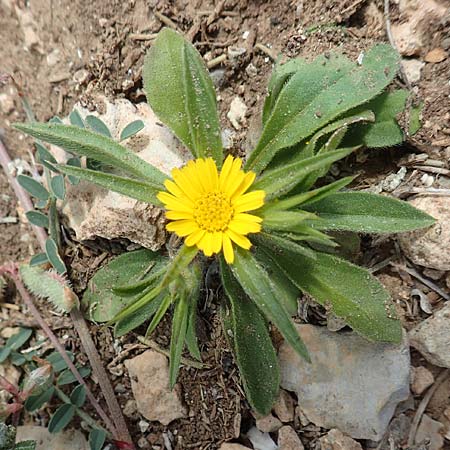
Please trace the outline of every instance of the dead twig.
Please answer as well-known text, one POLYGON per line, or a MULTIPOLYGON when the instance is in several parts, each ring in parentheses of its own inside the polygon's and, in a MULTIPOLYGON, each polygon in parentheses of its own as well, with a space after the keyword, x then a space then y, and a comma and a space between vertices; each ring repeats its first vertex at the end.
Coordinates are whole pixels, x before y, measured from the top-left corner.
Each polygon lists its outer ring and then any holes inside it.
POLYGON ((219 65, 226 60, 227 57, 226 54, 222 54, 215 58, 214 58, 208 62, 207 63, 208 70, 209 69, 213 68, 219 65))
POLYGON ((417 432, 418 427, 420 423, 422 417, 428 405, 434 394, 438 388, 450 375, 450 369, 445 369, 440 373, 432 387, 426 393, 419 405, 416 411, 410 430, 407 446, 410 448, 413 446, 417 432))
POLYGON ((157 18, 164 24, 170 28, 171 28, 179 32, 181 32, 181 31, 175 22, 174 22, 168 17, 161 13, 157 11, 154 12, 154 13, 157 18))
POLYGON ((274 61, 276 61, 277 57, 273 50, 263 44, 259 43, 257 43, 256 45, 255 43, 255 48, 261 51, 271 58, 274 61))
MULTIPOLYGON (((398 53, 398 49, 392 34, 390 18, 390 0, 384 0, 384 12, 386 32, 390 44, 398 53)), ((405 72, 403 65, 400 60, 400 75, 408 90, 411 91, 411 85, 405 72)))
POLYGON ((158 34, 153 33, 149 34, 145 33, 131 33, 129 36, 130 39, 138 41, 143 41, 152 40, 156 39, 157 35, 158 34))

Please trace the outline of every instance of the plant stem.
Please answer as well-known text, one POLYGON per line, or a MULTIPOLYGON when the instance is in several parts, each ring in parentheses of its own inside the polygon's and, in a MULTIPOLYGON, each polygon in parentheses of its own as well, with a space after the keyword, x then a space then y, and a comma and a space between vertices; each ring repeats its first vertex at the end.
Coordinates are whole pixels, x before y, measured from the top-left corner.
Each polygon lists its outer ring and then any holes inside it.
MULTIPOLYGON (((18 183, 14 176, 10 173, 10 168, 12 165, 12 161, 1 139, 0 140, 0 163, 8 179, 8 181, 15 193, 25 213, 34 209, 33 204, 29 196, 25 191, 18 183)), ((35 233, 40 246, 43 252, 45 252, 45 242, 47 238, 47 235, 44 228, 38 227, 34 225, 30 225, 35 233)))

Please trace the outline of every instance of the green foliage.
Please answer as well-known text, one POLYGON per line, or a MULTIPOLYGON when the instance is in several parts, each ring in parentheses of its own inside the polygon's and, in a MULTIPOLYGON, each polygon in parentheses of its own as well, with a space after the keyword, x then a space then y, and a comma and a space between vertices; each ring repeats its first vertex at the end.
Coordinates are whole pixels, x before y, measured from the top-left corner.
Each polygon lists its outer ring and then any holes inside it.
POLYGON ((144 86, 149 103, 158 116, 192 152, 195 157, 212 156, 220 167, 223 159, 220 126, 217 112, 215 92, 212 81, 198 51, 181 36, 172 30, 166 28, 162 30, 146 56, 143 71, 144 86), (170 93, 170 101, 168 101, 168 93, 170 93))
MULTIPOLYGON (((249 235, 254 248, 250 251, 235 247, 235 262, 229 266, 220 258, 220 272, 226 298, 222 316, 250 404, 259 413, 267 415, 278 392, 279 374, 275 350, 271 342, 268 322, 275 326, 297 353, 309 361, 309 355, 290 317, 296 314, 298 294, 305 292, 348 324, 356 332, 372 340, 399 343, 403 334, 388 294, 369 272, 339 257, 354 240, 340 236, 337 232, 390 233, 407 231, 432 225, 432 218, 397 200, 369 193, 342 191, 354 179, 350 176, 324 186, 321 179, 335 162, 349 155, 362 145, 377 147, 399 144, 404 137, 396 118, 405 109, 406 95, 404 91, 383 92, 396 75, 399 56, 390 46, 381 44, 366 52, 360 65, 333 51, 310 62, 297 58, 276 67, 269 82, 269 94, 264 104, 262 136, 244 166, 258 175, 251 189, 262 189, 266 192, 265 204, 256 214, 262 218, 262 232, 249 235), (320 187, 313 188, 318 179, 320 187)), ((184 346, 196 360, 201 356, 195 333, 195 321, 202 278, 208 260, 201 255, 197 247, 183 244, 170 259, 145 250, 121 255, 98 271, 92 280, 83 300, 91 320, 115 325, 116 336, 120 336, 148 321, 147 335, 154 331, 167 311, 173 310, 172 333, 170 347, 170 386, 175 385, 184 346)), ((147 55, 143 72, 145 90, 151 107, 159 117, 191 151, 195 158, 212 156, 220 168, 223 160, 221 139, 214 89, 201 57, 193 47, 175 31, 163 29, 147 55)), ((88 157, 87 170, 78 164, 58 165, 42 150, 47 166, 76 180, 83 179, 139 200, 157 204, 156 193, 163 189, 165 175, 110 138, 97 118, 89 116, 84 120, 74 111, 70 118, 72 126, 57 124, 29 124, 16 127, 38 139, 64 148, 76 155, 88 157)), ((82 402, 77 392, 69 398, 52 419, 53 428, 63 427, 82 402)), ((124 140, 141 129, 142 124, 134 122, 123 129, 119 139, 124 140)), ((55 212, 56 196, 63 193, 51 185, 50 206, 55 212)), ((417 129, 417 110, 412 109, 410 129, 417 129)), ((92 441, 101 442, 92 448, 101 448, 102 436, 92 432, 92 441)), ((49 228, 55 223, 50 214, 49 228)), ((49 261, 55 256, 47 253, 49 261)))
POLYGON ((143 129, 144 128, 144 124, 142 120, 135 120, 127 125, 122 131, 120 135, 120 139, 118 140, 122 141, 127 139, 133 136, 143 129))
POLYGON ((6 359, 10 358, 13 364, 17 365, 21 365, 26 361, 25 357, 21 355, 18 351, 30 338, 32 334, 33 330, 28 328, 20 328, 18 332, 10 337, 8 339, 3 347, 0 347, 0 364, 4 362, 6 359))

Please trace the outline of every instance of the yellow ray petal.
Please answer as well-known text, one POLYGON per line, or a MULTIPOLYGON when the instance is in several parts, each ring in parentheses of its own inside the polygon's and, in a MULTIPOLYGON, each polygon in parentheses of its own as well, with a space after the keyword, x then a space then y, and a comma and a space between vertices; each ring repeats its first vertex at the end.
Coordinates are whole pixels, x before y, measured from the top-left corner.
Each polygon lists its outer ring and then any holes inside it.
POLYGON ((220 252, 222 248, 222 237, 223 233, 221 232, 215 232, 212 239, 213 244, 211 245, 213 246, 212 250, 215 254, 220 252))
POLYGON ((229 187, 232 183, 234 179, 238 176, 241 171, 242 161, 240 158, 235 158, 233 161, 228 177, 224 184, 223 189, 224 193, 229 191, 229 187))
POLYGON ((166 218, 170 220, 174 220, 189 219, 193 220, 193 216, 192 212, 179 211, 175 210, 170 210, 165 213, 166 218))
POLYGON ((197 244, 203 237, 206 232, 204 230, 198 229, 188 236, 187 236, 185 240, 185 244, 188 246, 192 246, 197 244))
POLYGON ((210 180, 212 186, 212 190, 217 190, 219 185, 218 182, 219 182, 219 178, 216 165, 213 159, 211 158, 206 158, 206 163, 210 180))
POLYGON ((187 212, 192 212, 192 208, 189 203, 170 194, 166 192, 158 192, 157 197, 161 202, 165 204, 166 208, 170 210, 175 210, 187 212))
POLYGON ((250 233, 256 233, 261 231, 261 224, 253 222, 244 222, 234 219, 229 223, 228 228, 236 233, 244 235, 250 233))
POLYGON ((207 232, 206 232, 197 245, 204 253, 208 257, 212 255, 212 243, 213 233, 207 232))
POLYGON ((219 178, 219 188, 222 192, 224 190, 224 186, 226 181, 227 181, 230 171, 232 167, 234 158, 230 155, 228 155, 224 162, 219 178))
POLYGON ((198 196, 198 191, 195 187, 192 182, 192 178, 186 176, 185 171, 182 169, 174 168, 171 173, 173 179, 177 185, 182 191, 190 200, 194 202, 198 196))
POLYGON ((174 182, 171 180, 167 179, 164 181, 164 185, 168 191, 176 197, 185 201, 191 205, 193 206, 194 204, 191 198, 189 198, 179 186, 174 182))
POLYGON ((241 247, 248 250, 251 246, 252 245, 249 239, 248 238, 229 229, 224 232, 229 236, 231 240, 241 247))
POLYGON ((234 261, 234 253, 231 241, 228 235, 224 233, 222 237, 223 241, 223 247, 224 255, 225 259, 228 264, 232 264, 234 261))
POLYGON ((242 195, 235 200, 232 204, 234 208, 236 213, 254 210, 259 208, 264 205, 265 192, 261 190, 256 190, 258 191, 253 191, 242 195))
POLYGON ((260 217, 252 214, 242 213, 238 213, 234 215, 234 219, 244 222, 256 223, 260 223, 264 220, 260 217))
POLYGON ((231 196, 232 200, 234 200, 244 193, 253 183, 257 175, 253 172, 248 172, 237 188, 232 191, 234 192, 231 192, 231 196))
POLYGON ((192 220, 179 220, 168 223, 165 227, 169 231, 174 232, 181 237, 185 237, 198 230, 198 226, 196 222, 192 220))

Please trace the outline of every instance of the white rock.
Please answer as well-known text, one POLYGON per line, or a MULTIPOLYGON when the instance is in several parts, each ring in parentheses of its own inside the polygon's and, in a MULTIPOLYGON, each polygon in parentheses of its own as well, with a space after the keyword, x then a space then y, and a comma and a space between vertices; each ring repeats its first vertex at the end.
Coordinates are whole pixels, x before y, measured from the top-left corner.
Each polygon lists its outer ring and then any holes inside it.
POLYGON ((48 67, 52 67, 55 66, 60 60, 60 51, 58 48, 54 48, 50 53, 48 53, 46 58, 48 67))
POLYGON ((414 394, 419 395, 421 394, 429 387, 434 383, 434 376, 426 367, 420 366, 418 367, 412 367, 411 374, 411 389, 414 394))
POLYGON ((36 50, 42 54, 42 43, 40 38, 36 32, 39 28, 36 23, 29 8, 25 7, 22 10, 16 3, 15 11, 21 28, 23 33, 24 39, 24 47, 28 50, 36 50))
POLYGON ((363 439, 380 440, 384 433, 398 403, 408 398, 409 392, 409 374, 410 362, 409 349, 406 342, 399 346, 370 342, 352 332, 332 333, 324 328, 310 325, 297 325, 297 329, 310 352, 312 363, 310 364, 298 356, 287 343, 283 343, 279 352, 279 358, 281 370, 281 387, 297 393, 299 405, 309 420, 318 426, 326 428, 338 428, 354 438, 363 439))
POLYGON ((295 412, 294 404, 294 400, 290 394, 284 390, 280 390, 280 393, 278 398, 274 405, 273 410, 277 417, 284 423, 293 421, 295 412))
POLYGON ((245 124, 245 118, 247 111, 247 107, 240 97, 236 96, 232 101, 230 105, 230 108, 227 114, 227 118, 228 118, 235 129, 238 130, 245 124))
POLYGON ((4 93, 0 93, 0 111, 4 113, 5 115, 9 115, 14 109, 14 99, 11 94, 4 93))
POLYGON ((430 195, 416 198, 408 202, 413 206, 425 212, 436 219, 437 221, 434 225, 428 228, 406 233, 402 233, 398 237, 401 248, 408 258, 414 263, 426 267, 445 271, 450 270, 450 197, 430 195))
POLYGON ((278 440, 277 442, 279 450, 304 450, 304 446, 299 437, 293 428, 289 426, 283 426, 278 433, 278 440))
POLYGON ((363 450, 360 444, 354 440, 350 437, 343 434, 339 429, 333 429, 328 432, 328 434, 320 438, 321 450, 363 450))
POLYGON ((255 427, 253 427, 247 432, 246 436, 252 444, 254 450, 277 450, 278 447, 272 439, 269 433, 262 432, 255 427))
POLYGON ((170 390, 169 385, 169 367, 168 360, 164 355, 152 350, 148 350, 140 355, 131 359, 125 361, 125 365, 129 373, 133 394, 136 401, 138 411, 147 419, 151 421, 158 421, 164 425, 168 425, 172 421, 186 416, 186 410, 181 401, 178 389, 170 390))
MULTIPOLYGON (((67 192, 62 211, 67 220, 67 225, 73 229, 79 241, 94 239, 97 235, 107 239, 125 238, 152 250, 158 250, 165 241, 164 217, 162 211, 158 208, 101 188, 91 183, 81 182, 77 185, 67 185, 67 192)), ((141 103, 136 106, 127 100, 120 99, 114 103, 104 100, 106 107, 106 113, 99 116, 109 128, 114 138, 118 138, 122 130, 131 122, 140 119, 145 123, 144 129, 134 136, 125 141, 124 145, 135 152, 139 156, 165 173, 169 174, 172 168, 182 166, 189 158, 189 153, 181 145, 168 128, 162 125, 146 103, 141 103)), ((52 147, 52 151, 59 162, 65 162, 67 155, 57 147, 52 147)), ((90 112, 76 105, 77 110, 83 118, 90 112)))
POLYGON ((444 426, 439 422, 434 420, 430 417, 424 413, 421 422, 417 430, 415 441, 416 444, 420 444, 429 441, 429 444, 426 446, 427 450, 441 450, 444 445, 444 439, 441 433, 442 433, 444 426))
POLYGON ((268 433, 274 432, 280 429, 282 425, 281 421, 272 415, 270 414, 266 416, 256 420, 256 426, 259 430, 263 432, 268 433))
POLYGON ((82 432, 75 430, 68 430, 55 434, 51 434, 45 427, 35 426, 19 426, 17 429, 17 434, 16 441, 32 440, 36 440, 37 445, 35 450, 89 450, 89 445, 82 432))
POLYGON ((417 83, 421 78, 421 71, 425 64, 424 62, 414 58, 412 59, 402 59, 402 65, 406 75, 410 83, 417 83))
POLYGON ((421 323, 409 333, 410 341, 411 345, 417 349, 428 361, 437 366, 450 368, 450 304, 446 304, 445 306, 421 323))

